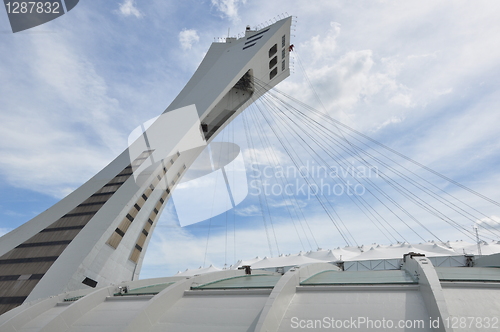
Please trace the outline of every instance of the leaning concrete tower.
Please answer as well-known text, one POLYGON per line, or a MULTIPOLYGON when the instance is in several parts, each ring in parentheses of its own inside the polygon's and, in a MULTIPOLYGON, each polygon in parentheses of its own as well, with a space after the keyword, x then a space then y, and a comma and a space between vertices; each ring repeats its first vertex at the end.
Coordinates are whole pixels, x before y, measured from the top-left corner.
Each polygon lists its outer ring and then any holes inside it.
POLYGON ((258 97, 289 76, 290 17, 260 30, 247 29, 244 38, 227 38, 224 43, 213 43, 199 67, 185 87, 170 105, 149 128, 130 144, 128 148, 100 172, 68 196, 30 221, 0 238, 0 314, 5 312, 25 302, 47 297, 69 291, 98 286, 104 286, 137 279, 145 252, 159 216, 180 179, 203 149, 221 130, 258 97))

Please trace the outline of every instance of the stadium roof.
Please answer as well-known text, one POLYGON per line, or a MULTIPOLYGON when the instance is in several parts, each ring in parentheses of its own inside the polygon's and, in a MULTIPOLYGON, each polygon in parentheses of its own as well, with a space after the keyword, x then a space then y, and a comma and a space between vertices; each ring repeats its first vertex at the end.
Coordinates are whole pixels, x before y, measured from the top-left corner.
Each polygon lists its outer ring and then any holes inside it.
MULTIPOLYGON (((337 255, 353 251, 349 248, 302 253, 274 258, 255 259, 238 263, 251 265, 251 269, 239 265, 225 271, 212 267, 189 270, 171 277, 125 282, 119 285, 70 292, 24 304, 0 316, 0 330, 5 331, 199 331, 285 331, 298 328, 330 329, 334 326, 346 329, 346 324, 353 324, 361 331, 373 330, 382 323, 397 330, 442 331, 454 331, 446 326, 456 317, 496 317, 500 295, 500 254, 479 256, 458 254, 475 246, 465 242, 454 242, 448 247, 432 243, 390 246, 375 245, 352 260, 340 261, 337 255), (430 255, 423 257, 421 249, 430 255)), ((499 243, 489 243, 488 250, 499 250, 499 243)), ((479 327, 473 326, 466 331, 482 331, 479 327)))

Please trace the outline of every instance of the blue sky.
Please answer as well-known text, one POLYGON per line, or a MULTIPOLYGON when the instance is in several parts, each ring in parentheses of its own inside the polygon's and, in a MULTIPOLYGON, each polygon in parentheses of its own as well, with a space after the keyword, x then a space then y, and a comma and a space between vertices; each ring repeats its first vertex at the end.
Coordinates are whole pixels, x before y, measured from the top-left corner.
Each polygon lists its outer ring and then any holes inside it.
MULTIPOLYGON (((6 12, 0 13, 0 134, 0 234, 19 226, 62 198, 104 167, 127 146, 127 137, 136 126, 161 113, 188 81, 214 39, 243 32, 246 25, 264 24, 285 13, 297 16, 292 41, 296 47, 292 76, 280 85, 279 89, 319 109, 326 108, 331 116, 356 129, 499 202, 498 188, 500 101, 500 4, 492 1, 314 1, 273 1, 229 0, 195 1, 82 1, 71 12, 47 24, 16 34, 11 34, 6 12)), ((211 263, 221 267, 226 262, 271 254, 256 198, 251 196, 235 209, 212 220, 213 229, 207 246, 208 221, 189 228, 179 228, 173 204, 168 204, 152 240, 145 260, 142 277, 161 276, 211 263)), ((287 202, 277 197, 269 197, 281 254, 317 248, 312 238, 297 239, 286 215, 287 202)), ((329 248, 346 245, 331 226, 324 225, 325 215, 314 201, 299 197, 299 203, 305 211, 320 247, 329 248)), ((360 244, 389 241, 376 234, 344 197, 334 202, 360 244)), ((499 209, 434 177, 429 177, 437 185, 449 190, 489 216, 500 216, 499 209)), ((240 118, 217 140, 225 140, 242 131, 243 123, 240 118)), ((233 140, 241 146, 247 163, 252 153, 244 136, 239 134, 233 140)), ((441 236, 461 238, 443 224, 432 225, 441 236)), ((283 163, 287 164, 286 155, 272 136, 271 141, 283 163)), ((254 154, 263 156, 266 150, 255 137, 254 154)), ((407 208, 424 221, 427 217, 408 203, 407 208)), ((420 241, 410 233, 405 235, 413 241, 420 241)), ((279 249, 271 243, 273 254, 279 249)))

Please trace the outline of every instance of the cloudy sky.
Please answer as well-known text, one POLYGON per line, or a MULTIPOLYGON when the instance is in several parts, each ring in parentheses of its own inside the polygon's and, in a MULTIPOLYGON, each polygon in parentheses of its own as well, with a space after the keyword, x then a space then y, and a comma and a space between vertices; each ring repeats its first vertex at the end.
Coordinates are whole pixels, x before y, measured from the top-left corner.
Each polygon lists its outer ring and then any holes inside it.
MULTIPOLYGON (((296 16, 292 39, 296 52, 293 56, 292 75, 278 88, 309 105, 327 111, 330 116, 494 200, 499 202, 500 92, 500 4, 496 1, 290 1, 237 0, 173 1, 82 1, 71 12, 51 22, 24 32, 12 34, 5 11, 0 12, 0 234, 10 231, 48 208, 80 185, 105 166, 127 146, 127 136, 139 124, 161 113, 187 82, 215 39, 244 32, 245 26, 266 25, 287 14, 296 16)), ((327 216, 314 200, 299 196, 292 201, 278 197, 267 197, 268 221, 275 221, 266 234, 259 199, 250 196, 234 209, 218 217, 191 227, 180 228, 174 204, 168 204, 152 239, 144 264, 142 277, 162 276, 212 263, 219 267, 239 259, 346 245, 331 225, 324 225, 327 216), (287 208, 295 204, 307 214, 308 223, 298 225, 312 230, 301 238, 287 218, 287 208)), ((352 204, 337 197, 335 205, 358 244, 390 243, 382 234, 376 234, 352 204)), ((253 157, 265 161, 266 147, 258 137, 252 138, 253 144, 242 134, 245 122, 239 118, 217 140, 233 140, 242 147, 248 169, 253 157)), ((500 215, 499 208, 436 177, 429 177, 439 188, 444 188, 494 220, 500 215)), ((455 240, 461 237, 443 223, 429 223, 435 233, 445 240, 455 240)), ((271 136, 272 155, 287 165, 286 153, 271 136)), ((425 224, 427 215, 403 200, 401 204, 425 224)), ((397 220, 391 222, 409 241, 421 241, 412 231, 400 229, 397 220)), ((253 107, 247 114, 248 121, 258 122, 259 109, 253 107)), ((459 221, 469 228, 473 223, 459 221)))

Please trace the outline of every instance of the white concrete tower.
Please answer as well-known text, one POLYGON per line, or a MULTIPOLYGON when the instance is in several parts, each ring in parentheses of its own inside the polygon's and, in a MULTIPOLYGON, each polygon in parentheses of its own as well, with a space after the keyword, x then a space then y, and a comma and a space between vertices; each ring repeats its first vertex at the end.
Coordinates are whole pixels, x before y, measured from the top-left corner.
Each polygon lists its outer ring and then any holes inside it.
POLYGON ((0 314, 24 302, 47 297, 71 290, 114 284, 124 281, 137 279, 146 249, 159 216, 177 183, 205 146, 231 121, 252 102, 289 75, 289 55, 291 18, 286 18, 258 31, 247 30, 244 38, 228 38, 225 43, 213 43, 199 67, 185 87, 161 116, 109 165, 71 194, 30 221, 0 238, 0 314))

